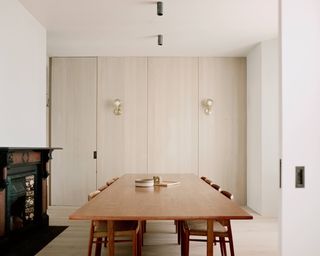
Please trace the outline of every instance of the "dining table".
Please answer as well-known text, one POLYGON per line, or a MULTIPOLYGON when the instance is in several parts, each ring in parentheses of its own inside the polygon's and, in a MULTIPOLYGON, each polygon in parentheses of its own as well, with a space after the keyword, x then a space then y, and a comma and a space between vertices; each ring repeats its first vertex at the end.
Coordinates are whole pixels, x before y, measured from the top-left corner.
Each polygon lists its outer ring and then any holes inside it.
POLYGON ((192 220, 207 220, 207 256, 214 256, 214 241, 213 224, 215 220, 235 220, 252 219, 253 217, 237 204, 214 189, 196 175, 190 173, 188 174, 126 174, 122 176, 115 182, 96 196, 94 199, 86 203, 68 217, 72 220, 106 220, 108 224, 108 248, 109 256, 114 256, 114 238, 113 229, 114 221, 121 220, 135 220, 140 222, 148 220, 173 220, 177 221, 192 220), (152 178, 161 175, 162 181, 170 181, 176 185, 144 187, 138 187, 134 184, 136 179, 152 178))

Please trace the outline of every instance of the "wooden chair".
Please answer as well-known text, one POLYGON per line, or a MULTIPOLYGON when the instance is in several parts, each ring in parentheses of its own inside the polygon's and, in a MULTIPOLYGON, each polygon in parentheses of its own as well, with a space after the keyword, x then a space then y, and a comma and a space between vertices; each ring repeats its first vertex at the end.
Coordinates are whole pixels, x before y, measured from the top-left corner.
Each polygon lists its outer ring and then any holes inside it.
MULTIPOLYGON (((182 239, 181 251, 181 255, 188 256, 189 254, 189 245, 190 241, 201 241, 206 242, 206 239, 191 239, 190 236, 202 236, 207 237, 207 221, 184 221, 183 224, 181 237, 182 239)), ((234 256, 234 249, 232 233, 231 225, 230 220, 221 220, 217 221, 214 221, 214 228, 213 226, 214 234, 214 243, 220 243, 220 250, 222 256, 227 256, 226 243, 229 243, 231 256, 234 256)), ((221 195, 222 194, 232 200, 234 195, 226 191, 221 191, 221 195)))
POLYGON ((211 186, 219 192, 221 192, 221 187, 219 185, 212 183, 211 186))
POLYGON ((213 181, 204 176, 202 176, 201 179, 203 180, 208 184, 218 191, 221 192, 221 187, 213 182, 213 181))
POLYGON ((104 184, 106 185, 103 185, 97 189, 101 192, 109 186, 110 185, 104 184))
POLYGON ((117 180, 119 179, 119 177, 115 177, 111 179, 106 182, 106 185, 110 186, 112 184, 117 180))
MULTIPOLYGON (((128 240, 123 240, 125 239, 117 240, 115 238, 115 242, 125 242, 132 241, 132 255, 137 256, 141 251, 141 246, 138 238, 139 236, 139 226, 137 221, 114 221, 114 238, 124 237, 128 237, 132 239, 128 240)), ((107 221, 102 221, 92 220, 91 223, 88 251, 88 256, 91 256, 93 243, 97 245, 96 246, 95 255, 101 255, 101 247, 103 243, 105 244, 108 238, 108 234, 107 221)), ((99 190, 92 192, 88 195, 88 201, 93 199, 102 191, 99 190)))

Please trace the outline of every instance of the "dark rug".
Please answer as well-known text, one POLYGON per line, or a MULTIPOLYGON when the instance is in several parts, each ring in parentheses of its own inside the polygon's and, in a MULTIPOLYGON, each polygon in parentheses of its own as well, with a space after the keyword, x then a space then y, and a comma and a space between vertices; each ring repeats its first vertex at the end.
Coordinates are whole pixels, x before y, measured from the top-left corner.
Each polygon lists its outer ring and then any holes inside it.
POLYGON ((65 230, 68 226, 50 226, 46 227, 40 228, 31 232, 26 233, 22 234, 17 234, 7 239, 0 242, 0 256, 34 256, 57 236, 65 230))

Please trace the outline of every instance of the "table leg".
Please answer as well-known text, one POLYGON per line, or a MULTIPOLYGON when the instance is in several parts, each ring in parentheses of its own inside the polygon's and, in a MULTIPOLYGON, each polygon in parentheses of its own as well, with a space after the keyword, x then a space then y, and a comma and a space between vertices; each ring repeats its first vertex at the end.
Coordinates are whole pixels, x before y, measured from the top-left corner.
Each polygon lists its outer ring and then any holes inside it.
POLYGON ((108 246, 109 256, 114 256, 114 221, 110 220, 108 220, 108 246))
POLYGON ((213 220, 208 219, 207 222, 207 256, 213 256, 214 254, 213 246, 214 241, 213 224, 213 220))

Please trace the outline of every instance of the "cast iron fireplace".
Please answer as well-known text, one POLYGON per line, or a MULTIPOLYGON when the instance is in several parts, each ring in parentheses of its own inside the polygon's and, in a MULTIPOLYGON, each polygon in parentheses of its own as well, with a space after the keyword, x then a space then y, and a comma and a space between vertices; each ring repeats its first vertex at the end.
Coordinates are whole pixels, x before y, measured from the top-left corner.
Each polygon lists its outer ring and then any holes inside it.
POLYGON ((0 239, 18 232, 24 232, 40 226, 48 226, 49 218, 47 214, 47 178, 49 174, 48 169, 48 162, 51 158, 52 148, 0 148, 0 239))
POLYGON ((40 198, 37 194, 41 193, 38 180, 37 179, 37 171, 32 168, 24 168, 19 170, 17 174, 9 175, 7 179, 6 208, 6 229, 10 232, 18 230, 22 228, 26 228, 31 225, 39 222, 41 215, 41 205, 40 198))

